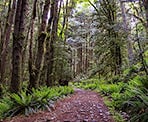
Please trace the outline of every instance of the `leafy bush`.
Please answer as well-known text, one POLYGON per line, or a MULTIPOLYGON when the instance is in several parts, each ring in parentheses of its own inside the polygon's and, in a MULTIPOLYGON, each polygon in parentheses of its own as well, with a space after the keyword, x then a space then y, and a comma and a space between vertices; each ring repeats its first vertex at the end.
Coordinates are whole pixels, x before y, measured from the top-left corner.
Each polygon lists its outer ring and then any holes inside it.
POLYGON ((119 85, 115 84, 104 84, 106 85, 103 84, 99 86, 100 91, 104 94, 107 95, 112 95, 110 94, 120 92, 121 88, 119 85))
POLYGON ((89 89, 94 90, 98 88, 99 84, 101 84, 102 81, 99 80, 95 78, 90 79, 83 80, 80 82, 74 82, 73 85, 78 88, 89 89))
POLYGON ((6 96, 8 97, 4 97, 4 98, 0 100, 0 118, 4 118, 2 117, 7 116, 7 112, 11 107, 12 105, 13 107, 13 103, 10 99, 10 97, 6 96))
POLYGON ((130 85, 128 86, 131 86, 139 88, 147 88, 148 90, 148 76, 140 76, 138 75, 136 76, 132 79, 130 81, 128 84, 130 85))
POLYGON ((62 87, 47 88, 49 87, 41 87, 38 89, 32 89, 32 94, 28 94, 25 90, 20 92, 19 94, 10 94, 6 97, 0 100, 0 116, 1 118, 10 117, 20 114, 24 114, 26 115, 37 112, 38 110, 49 109, 53 106, 53 102, 59 98, 66 95, 73 93, 73 91, 72 87, 63 86, 65 87, 60 86, 62 87))
MULTIPOLYGON (((147 122, 148 120, 148 92, 147 88, 148 84, 148 78, 147 76, 143 76, 135 75, 137 76, 133 76, 128 82, 119 82, 118 77, 115 77, 115 81, 118 81, 116 82, 109 82, 105 82, 103 79, 102 81, 97 79, 90 79, 84 80, 78 83, 76 83, 76 87, 95 90, 102 93, 107 96, 111 100, 105 100, 106 105, 113 111, 118 111, 119 114, 121 110, 122 111, 125 111, 130 117, 130 121, 141 122, 147 122)), ((129 118, 125 118, 126 120, 129 118)), ((113 114, 115 113, 113 112, 112 112, 113 114)), ((116 116, 116 115, 117 114, 113 115, 116 116)), ((118 117, 120 118, 119 115, 118 117)))
POLYGON ((142 89, 143 87, 141 82, 142 81, 138 80, 142 78, 139 76, 137 76, 135 77, 127 83, 120 82, 116 85, 118 86, 114 85, 117 87, 114 93, 113 90, 111 87, 108 87, 108 92, 107 90, 108 96, 109 94, 112 99, 111 104, 110 102, 110 106, 114 107, 116 110, 121 110, 121 109, 123 102, 127 101, 128 100, 132 97, 135 96, 135 93, 132 92, 132 89, 142 89))
POLYGON ((117 92, 121 92, 119 91, 123 90, 126 85, 125 83, 119 82, 115 84, 110 84, 106 83, 104 79, 99 80, 97 79, 92 78, 92 79, 83 80, 80 82, 74 82, 76 83, 72 84, 78 88, 89 89, 93 90, 100 91, 104 94, 106 95, 110 95, 115 92, 115 93, 117 92))
POLYGON ((123 104, 122 109, 128 113, 129 113, 131 119, 129 120, 132 122, 147 122, 148 120, 148 89, 141 90, 139 89, 135 89, 131 90, 130 88, 130 90, 134 95, 134 96, 129 98, 129 100, 125 101, 123 104))
POLYGON ((93 90, 97 88, 97 84, 87 84, 89 85, 85 85, 84 88, 85 89, 89 89, 93 90))
POLYGON ((129 85, 134 85, 135 87, 138 86, 138 87, 142 85, 141 82, 141 76, 138 75, 134 77, 134 78, 130 80, 129 85))
POLYGON ((143 87, 147 89, 148 89, 148 76, 143 77, 145 76, 141 77, 140 80, 142 84, 143 87))
POLYGON ((128 100, 130 97, 134 95, 134 94, 128 91, 123 92, 125 93, 115 93, 111 94, 112 102, 111 100, 111 105, 117 110, 121 110, 121 107, 124 101, 128 100))
POLYGON ((117 75, 118 76, 115 76, 108 80, 107 83, 113 84, 118 83, 122 81, 121 76, 117 75))

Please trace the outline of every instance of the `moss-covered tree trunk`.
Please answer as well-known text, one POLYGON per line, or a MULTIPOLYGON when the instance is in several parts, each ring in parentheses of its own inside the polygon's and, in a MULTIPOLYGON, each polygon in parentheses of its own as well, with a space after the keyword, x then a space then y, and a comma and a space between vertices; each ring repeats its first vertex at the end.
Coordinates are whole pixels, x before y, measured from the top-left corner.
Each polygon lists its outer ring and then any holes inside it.
MULTIPOLYGON (((148 0, 144 0, 145 13, 146 17, 146 25, 147 39, 148 39, 148 0)), ((144 59, 142 55, 144 54, 140 54, 141 56, 142 63, 144 67, 145 72, 148 76, 148 68, 147 64, 144 59)), ((140 47, 140 41, 138 45, 139 45, 139 49, 140 47)), ((148 40, 147 42, 148 45, 148 40)))
POLYGON ((120 0, 120 6, 122 14, 123 23, 124 29, 127 35, 127 48, 128 56, 129 66, 132 66, 134 61, 134 55, 133 51, 132 42, 130 38, 130 35, 128 34, 129 32, 128 23, 127 22, 126 13, 125 6, 122 0, 120 0))
MULTIPOLYGON (((113 59, 111 61, 112 72, 115 74, 113 75, 119 75, 121 72, 122 63, 121 50, 120 40, 119 39, 118 32, 115 31, 114 28, 110 27, 112 28, 109 28, 107 29, 109 37, 110 37, 110 47, 111 57, 109 58, 113 59)), ((111 2, 107 0, 103 0, 103 4, 107 12, 106 16, 108 20, 108 24, 111 26, 114 26, 115 23, 117 23, 117 9, 116 7, 115 9, 113 8, 117 6, 117 2, 115 0, 111 1, 114 3, 111 3, 111 2)))
POLYGON ((147 32, 148 34, 148 0, 143 0, 144 7, 145 9, 146 21, 147 32))
POLYGON ((6 22, 5 26, 4 33, 2 41, 3 41, 1 56, 0 63, 0 83, 4 83, 5 81, 6 63, 6 59, 7 55, 8 45, 10 41, 10 38, 12 30, 12 26, 14 22, 14 18, 16 7, 16 0, 9 0, 9 2, 8 13, 6 22), (12 7, 11 5, 12 3, 12 7))
POLYGON ((25 38, 24 34, 25 26, 25 15, 27 11, 27 6, 28 0, 18 0, 17 5, 16 13, 15 18, 14 30, 13 37, 13 44, 12 61, 12 73, 11 84, 10 88, 11 92, 17 93, 20 89, 21 77, 21 65, 22 53, 23 43, 25 38))
POLYGON ((48 21, 47 31, 48 35, 46 39, 46 50, 44 60, 43 68, 41 72, 40 80, 40 84, 44 84, 41 82, 46 81, 47 86, 49 86, 47 82, 47 74, 48 64, 50 60, 50 55, 49 57, 50 51, 50 44, 51 32, 54 16, 54 14, 55 2, 51 2, 50 13, 50 17, 48 21))
POLYGON ((54 84, 53 72, 54 64, 54 46, 55 42, 57 39, 57 33, 58 25, 59 15, 58 11, 59 12, 58 10, 61 8, 58 8, 58 4, 59 0, 54 0, 52 1, 53 5, 53 9, 54 7, 53 12, 53 20, 51 34, 50 38, 50 42, 49 47, 47 51, 49 55, 48 55, 49 57, 47 63, 47 77, 46 82, 47 86, 53 86, 54 84))
POLYGON ((50 4, 50 0, 45 0, 45 3, 43 12, 41 25, 39 30, 39 34, 37 39, 38 43, 37 48, 37 52, 35 62, 35 63, 34 65, 32 61, 30 61, 29 71, 31 72, 29 72, 30 76, 29 83, 29 89, 36 88, 38 87, 38 82, 39 80, 42 67, 43 60, 44 58, 43 59, 44 55, 44 44, 47 36, 46 31, 47 20, 49 11, 50 4))
POLYGON ((78 59, 77 68, 77 75, 81 74, 82 72, 82 64, 83 66, 82 57, 82 43, 78 43, 77 55, 78 59))

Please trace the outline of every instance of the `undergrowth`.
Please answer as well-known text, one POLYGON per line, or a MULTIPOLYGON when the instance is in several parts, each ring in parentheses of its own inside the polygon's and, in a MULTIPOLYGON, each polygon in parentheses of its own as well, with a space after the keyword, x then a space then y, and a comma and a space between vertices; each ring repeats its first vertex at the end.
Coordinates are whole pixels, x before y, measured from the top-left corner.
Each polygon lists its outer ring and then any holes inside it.
POLYGON ((148 77, 146 76, 142 76, 138 75, 133 77, 127 82, 122 81, 119 77, 117 77, 107 80, 95 78, 84 80, 78 83, 78 82, 73 83, 74 86, 80 88, 85 89, 89 89, 94 90, 101 93, 105 96, 105 102, 106 104, 109 108, 112 114, 116 121, 117 122, 122 122, 126 121, 133 122, 147 122, 148 120, 148 77))
POLYGON ((5 96, 1 99, 0 100, 0 118, 3 119, 1 118, 11 117, 15 116, 19 114, 23 114, 28 115, 36 112, 40 110, 46 110, 44 109, 50 110, 53 106, 54 108, 54 102, 58 99, 67 95, 73 93, 73 89, 72 87, 62 86, 60 87, 55 87, 51 88, 47 87, 41 87, 38 89, 32 89, 32 93, 30 94, 28 94, 26 90, 22 90, 19 94, 10 93, 6 96, 5 96))

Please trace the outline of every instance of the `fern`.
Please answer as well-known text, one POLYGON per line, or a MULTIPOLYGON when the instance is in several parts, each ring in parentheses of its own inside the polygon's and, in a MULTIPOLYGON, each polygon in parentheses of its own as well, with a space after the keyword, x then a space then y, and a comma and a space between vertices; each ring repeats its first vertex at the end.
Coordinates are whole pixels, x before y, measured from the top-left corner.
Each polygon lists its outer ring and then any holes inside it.
POLYGON ((32 94, 27 94, 26 90, 21 91, 19 94, 11 94, 6 97, 2 99, 1 98, 0 105, 0 118, 4 118, 10 116, 8 117, 12 117, 16 115, 21 114, 29 115, 29 114, 37 112, 39 110, 43 110, 45 109, 50 110, 50 107, 53 107, 54 101, 58 99, 58 98, 63 96, 66 95, 73 93, 73 91, 72 87, 69 87, 66 86, 62 87, 57 87, 51 88, 45 87, 41 87, 38 89, 32 89, 32 94))
POLYGON ((142 90, 138 89, 134 89, 130 91, 135 95, 128 100, 123 103, 123 107, 122 108, 131 115, 131 119, 129 120, 132 122, 136 122, 134 121, 139 122, 139 121, 142 122, 147 122, 148 120, 148 90, 146 89, 142 90))

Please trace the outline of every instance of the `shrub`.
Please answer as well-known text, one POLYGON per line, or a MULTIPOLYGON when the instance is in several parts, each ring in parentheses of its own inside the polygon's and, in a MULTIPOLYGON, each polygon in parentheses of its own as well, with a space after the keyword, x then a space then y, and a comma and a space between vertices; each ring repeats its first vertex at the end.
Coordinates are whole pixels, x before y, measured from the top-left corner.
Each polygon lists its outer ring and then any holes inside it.
POLYGON ((97 88, 97 84, 87 84, 89 85, 85 85, 84 88, 85 89, 89 89, 93 90, 97 88))
POLYGON ((99 88, 102 93, 106 95, 111 95, 113 93, 121 92, 120 91, 121 88, 116 84, 101 84, 103 85, 99 85, 99 88))
POLYGON ((112 84, 113 83, 114 84, 122 81, 120 77, 122 77, 118 75, 116 76, 115 76, 106 82, 112 84))
POLYGON ((131 86, 139 88, 144 88, 148 89, 148 76, 140 76, 138 75, 136 76, 132 79, 130 81, 128 84, 130 85, 128 86, 131 86))
POLYGON ((90 79, 82 80, 81 82, 77 82, 73 83, 74 86, 78 88, 89 89, 93 90, 98 88, 99 84, 102 84, 100 83, 102 82, 97 79, 94 78, 90 79))
POLYGON ((132 89, 129 90, 135 95, 131 97, 128 100, 123 103, 122 109, 127 112, 130 116, 130 121, 133 122, 147 122, 148 120, 148 90, 146 89, 143 90, 137 89, 130 90, 132 89))
POLYGON ((73 93, 73 91, 72 87, 63 86, 65 87, 60 86, 62 87, 47 88, 49 87, 41 87, 38 89, 32 89, 32 94, 29 94, 25 91, 27 90, 23 90, 18 94, 10 94, 6 97, 0 100, 0 116, 1 118, 10 117, 20 114, 24 114, 26 115, 37 112, 39 110, 47 109, 49 110, 53 105, 53 101, 54 101, 63 96, 73 93))
POLYGON ((143 87, 147 89, 148 89, 148 76, 144 76, 140 78, 140 80, 142 84, 143 87))
POLYGON ((7 116, 7 112, 13 105, 13 103, 8 96, 6 97, 4 97, 4 98, 0 100, 0 118, 4 118, 2 117, 7 116))

